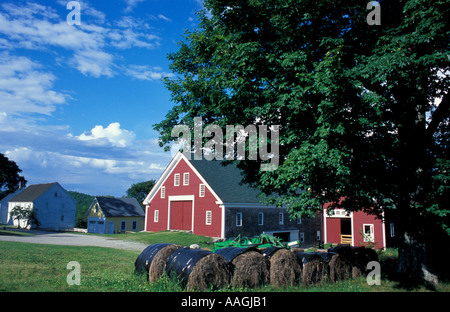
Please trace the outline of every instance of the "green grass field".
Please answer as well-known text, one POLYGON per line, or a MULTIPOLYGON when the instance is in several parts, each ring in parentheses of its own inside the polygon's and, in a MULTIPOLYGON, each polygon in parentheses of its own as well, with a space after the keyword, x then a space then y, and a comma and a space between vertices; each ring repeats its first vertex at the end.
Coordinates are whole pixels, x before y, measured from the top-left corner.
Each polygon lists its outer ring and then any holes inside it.
MULTIPOLYGON (((177 282, 165 276, 155 283, 151 284, 147 282, 143 276, 134 276, 134 263, 140 252, 97 247, 87 247, 46 245, 0 241, 0 292, 39 292, 43 291, 50 292, 173 292, 185 291, 177 282), (76 261, 80 264, 81 272, 81 285, 67 285, 67 275, 72 271, 66 268, 69 261, 76 261)), ((398 287, 396 282, 382 277, 381 286, 369 286, 364 277, 334 284, 326 284, 314 287, 307 287, 301 286, 282 289, 275 289, 270 286, 253 289, 224 289, 220 291, 262 291, 266 292, 279 291, 297 292, 302 291, 325 291, 364 292, 407 291, 398 287)), ((207 244, 208 238, 182 233, 162 232, 164 233, 146 233, 130 234, 135 240, 150 244, 161 242, 170 242, 186 246, 195 243, 205 246, 212 246, 207 244)), ((450 291, 450 284, 444 282, 435 290, 440 291, 450 291)), ((413 291, 429 291, 425 288, 421 287, 413 291)), ((116 238, 125 239, 127 234, 116 238)), ((391 249, 390 254, 395 253, 391 249)))

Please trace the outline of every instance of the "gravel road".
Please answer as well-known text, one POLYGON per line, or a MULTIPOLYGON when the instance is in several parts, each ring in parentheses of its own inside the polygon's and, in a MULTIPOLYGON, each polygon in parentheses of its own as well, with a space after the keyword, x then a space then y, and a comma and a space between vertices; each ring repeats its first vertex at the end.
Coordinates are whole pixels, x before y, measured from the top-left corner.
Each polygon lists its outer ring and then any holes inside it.
POLYGON ((91 246, 104 247, 128 250, 134 250, 141 251, 149 245, 147 245, 142 243, 126 241, 113 238, 90 235, 75 234, 66 232, 49 232, 34 230, 27 230, 26 232, 34 234, 33 236, 2 235, 0 235, 0 241, 10 241, 31 243, 46 244, 80 246, 91 246))

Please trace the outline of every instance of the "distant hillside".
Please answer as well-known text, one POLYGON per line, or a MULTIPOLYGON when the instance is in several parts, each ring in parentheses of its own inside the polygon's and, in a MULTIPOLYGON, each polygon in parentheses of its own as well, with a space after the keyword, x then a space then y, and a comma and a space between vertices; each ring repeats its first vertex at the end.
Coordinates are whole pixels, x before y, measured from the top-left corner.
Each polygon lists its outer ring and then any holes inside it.
POLYGON ((75 227, 80 228, 87 228, 87 219, 86 214, 95 196, 93 196, 73 191, 68 191, 69 194, 73 197, 76 202, 76 218, 75 227))

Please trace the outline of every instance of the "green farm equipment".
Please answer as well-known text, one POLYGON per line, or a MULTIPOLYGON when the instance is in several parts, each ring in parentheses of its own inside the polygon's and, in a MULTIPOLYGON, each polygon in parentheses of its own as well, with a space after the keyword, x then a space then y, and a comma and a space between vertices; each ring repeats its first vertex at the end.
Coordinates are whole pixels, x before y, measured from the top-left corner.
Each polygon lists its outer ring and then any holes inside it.
POLYGON ((231 247, 239 247, 244 248, 248 247, 265 248, 272 247, 289 248, 299 246, 300 242, 299 241, 285 242, 280 238, 272 236, 273 235, 263 234, 251 238, 243 237, 239 234, 236 238, 230 240, 222 241, 215 242, 212 251, 214 251, 222 248, 231 247))

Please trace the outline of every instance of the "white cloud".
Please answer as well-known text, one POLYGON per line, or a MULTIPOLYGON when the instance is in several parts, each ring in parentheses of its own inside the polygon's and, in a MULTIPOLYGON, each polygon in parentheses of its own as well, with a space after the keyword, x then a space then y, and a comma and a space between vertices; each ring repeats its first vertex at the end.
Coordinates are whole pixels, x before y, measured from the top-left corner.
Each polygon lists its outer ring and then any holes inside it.
POLYGON ((35 113, 46 115, 50 115, 55 109, 56 105, 64 103, 67 99, 67 95, 51 90, 56 77, 51 73, 43 71, 41 65, 25 57, 10 56, 6 51, 0 54, 0 111, 10 114, 35 113))
POLYGON ((172 77, 173 75, 172 73, 168 73, 161 71, 163 70, 159 67, 152 67, 140 65, 131 65, 125 68, 124 67, 124 72, 128 75, 136 79, 143 80, 149 80, 149 81, 162 79, 164 77, 172 77))
POLYGON ((84 133, 77 137, 80 141, 94 141, 95 144, 99 145, 103 145, 108 142, 117 147, 126 147, 131 145, 136 135, 131 131, 124 129, 119 128, 121 123, 115 122, 108 125, 105 129, 102 125, 97 125, 88 133, 84 133))
MULTIPOLYGON (((33 50, 47 50, 52 49, 52 53, 59 53, 51 47, 62 48, 72 53, 68 58, 67 63, 85 75, 90 75, 94 77, 99 77, 103 76, 110 77, 116 74, 113 70, 116 57, 108 48, 129 49, 135 47, 147 49, 153 49, 159 46, 160 37, 152 33, 153 29, 143 20, 125 16, 112 27, 105 23, 105 15, 86 3, 82 2, 83 8, 83 17, 89 16, 93 17, 93 21, 87 22, 83 19, 80 26, 72 26, 67 24, 66 20, 61 18, 52 8, 41 5, 28 3, 21 6, 10 3, 2 4, 0 11, 0 35, 5 36, 8 40, 0 38, 0 47, 11 49, 16 48, 23 48, 33 50), (101 25, 96 24, 98 21, 101 25)), ((135 6, 138 1, 129 1, 129 6, 135 6)))
POLYGON ((133 11, 134 9, 138 4, 139 3, 144 1, 146 0, 125 0, 126 5, 127 5, 124 11, 127 13, 129 13, 133 11))

